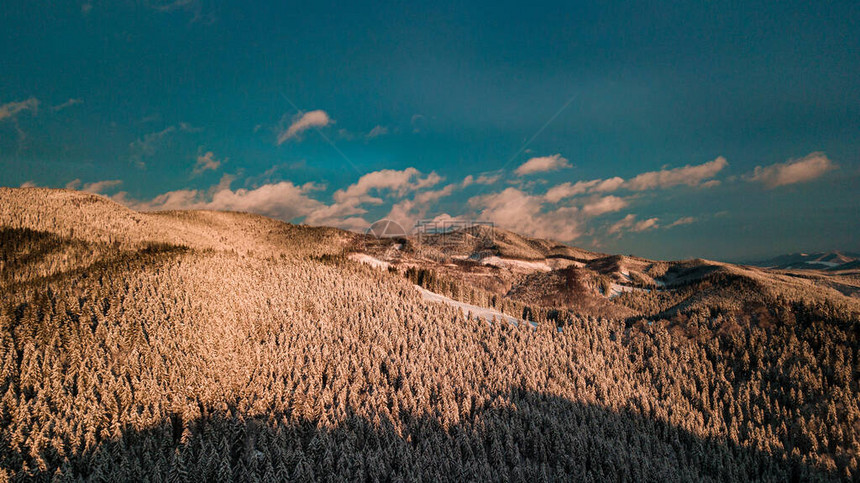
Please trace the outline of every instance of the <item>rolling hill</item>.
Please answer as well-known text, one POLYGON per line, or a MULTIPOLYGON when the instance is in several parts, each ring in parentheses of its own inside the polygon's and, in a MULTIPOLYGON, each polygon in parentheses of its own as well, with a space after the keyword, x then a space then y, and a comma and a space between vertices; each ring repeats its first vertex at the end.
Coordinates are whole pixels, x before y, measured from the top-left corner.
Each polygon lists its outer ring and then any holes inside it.
POLYGON ((529 238, 496 228, 493 236, 472 230, 428 237, 364 238, 346 249, 353 259, 401 273, 420 271, 432 274, 424 277, 437 289, 452 295, 451 286, 466 303, 479 300, 484 304, 501 307, 504 302, 514 302, 513 311, 566 309, 570 314, 627 319, 665 317, 682 312, 715 310, 741 316, 748 304, 771 305, 784 298, 811 304, 835 304, 854 316, 860 312, 860 278, 844 272, 828 273, 775 270, 700 259, 676 261, 656 261, 633 256, 609 255, 566 246, 552 241, 529 238))
POLYGON ((0 480, 191 481, 438 480, 442 481, 563 480, 851 480, 860 476, 860 324, 856 278, 849 274, 795 273, 702 260, 662 261, 596 253, 508 232, 456 234, 456 239, 407 237, 381 240, 335 229, 298 226, 250 214, 214 212, 137 213, 102 197, 66 190, 1 188, 0 203, 0 480))
POLYGON ((778 256, 767 260, 752 262, 748 264, 750 265, 783 270, 820 270, 839 271, 856 269, 860 260, 860 254, 852 253, 843 253, 836 251, 831 252, 811 253, 798 253, 778 256))

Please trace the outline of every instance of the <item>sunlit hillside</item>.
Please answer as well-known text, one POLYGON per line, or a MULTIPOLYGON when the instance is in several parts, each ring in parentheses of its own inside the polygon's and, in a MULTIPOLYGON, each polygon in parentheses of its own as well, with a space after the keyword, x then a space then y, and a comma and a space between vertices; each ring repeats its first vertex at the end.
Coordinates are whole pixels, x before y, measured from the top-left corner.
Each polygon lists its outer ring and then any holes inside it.
POLYGON ((218 212, 137 213, 102 197, 66 190, 0 189, 0 480, 185 481, 604 481, 857 480, 860 476, 860 332, 854 274, 796 275, 706 261, 664 262, 604 255, 502 232, 494 251, 472 258, 472 247, 441 248, 414 239, 377 241, 337 229, 296 226, 255 215, 218 212), (463 309, 466 303, 520 319, 487 318, 463 309), (439 296, 431 301, 416 285, 439 296))

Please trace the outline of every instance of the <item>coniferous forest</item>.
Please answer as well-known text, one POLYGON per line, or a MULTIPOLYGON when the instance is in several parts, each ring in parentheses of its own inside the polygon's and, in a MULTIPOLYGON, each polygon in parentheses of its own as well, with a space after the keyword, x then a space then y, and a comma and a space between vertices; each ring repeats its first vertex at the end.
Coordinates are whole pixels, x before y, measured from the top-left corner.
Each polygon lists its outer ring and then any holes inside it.
MULTIPOLYGON (((451 305, 425 301, 413 286, 418 274, 376 269, 341 256, 352 235, 334 230, 294 226, 257 216, 207 212, 136 213, 94 196, 33 190, 3 190, 0 205, 0 480, 29 481, 825 481, 860 480, 860 320, 848 300, 817 300, 787 295, 729 309, 700 303, 668 313, 659 309, 656 295, 625 294, 619 301, 649 316, 611 318, 535 308, 536 325, 489 322, 451 305)), ((486 293, 446 280, 447 295, 470 293, 473 302, 488 300, 486 293)), ((752 290, 732 280, 714 278, 709 290, 752 290)), ((505 311, 522 311, 522 303, 510 301, 505 311)))

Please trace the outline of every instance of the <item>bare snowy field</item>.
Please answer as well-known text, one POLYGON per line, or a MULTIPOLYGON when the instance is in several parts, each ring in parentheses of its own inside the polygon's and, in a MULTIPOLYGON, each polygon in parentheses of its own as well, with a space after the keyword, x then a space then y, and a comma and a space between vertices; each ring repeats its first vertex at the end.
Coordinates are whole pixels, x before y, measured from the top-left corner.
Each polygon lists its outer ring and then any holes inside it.
POLYGON ((391 265, 387 262, 379 259, 369 255, 361 253, 353 253, 348 256, 349 259, 365 264, 369 265, 375 268, 386 269, 391 265))
MULTIPOLYGON (((494 317, 497 320, 504 320, 516 326, 518 326, 523 320, 503 313, 495 310, 478 306, 457 301, 447 297, 437 294, 414 284, 415 289, 419 291, 424 299, 428 301, 447 304, 462 309, 464 313, 470 314, 474 317, 482 318, 488 322, 492 322, 494 317)), ((528 322, 535 327, 538 325, 534 322, 528 322)))

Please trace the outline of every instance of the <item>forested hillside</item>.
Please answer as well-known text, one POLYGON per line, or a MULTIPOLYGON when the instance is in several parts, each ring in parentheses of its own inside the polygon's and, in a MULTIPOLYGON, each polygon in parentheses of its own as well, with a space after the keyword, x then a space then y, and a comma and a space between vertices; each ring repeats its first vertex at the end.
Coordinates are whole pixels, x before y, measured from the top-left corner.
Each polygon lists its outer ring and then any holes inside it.
MULTIPOLYGON (((538 328, 476 319, 449 305, 426 302, 414 288, 417 274, 371 268, 343 255, 355 246, 355 235, 331 229, 294 226, 253 215, 209 212, 135 213, 100 197, 66 191, 1 189, 0 202, 0 480, 183 481, 427 481, 637 481, 858 480, 860 474, 860 327, 853 301, 825 290, 813 300, 790 291, 770 294, 729 273, 678 287, 689 292, 621 294, 616 305, 641 316, 604 317, 571 309, 536 308, 538 328), (758 293, 731 307, 720 294, 758 293)), ((447 290, 490 304, 493 293, 452 277, 443 279, 447 290)), ((508 310, 524 310, 523 301, 495 301, 508 310)))

